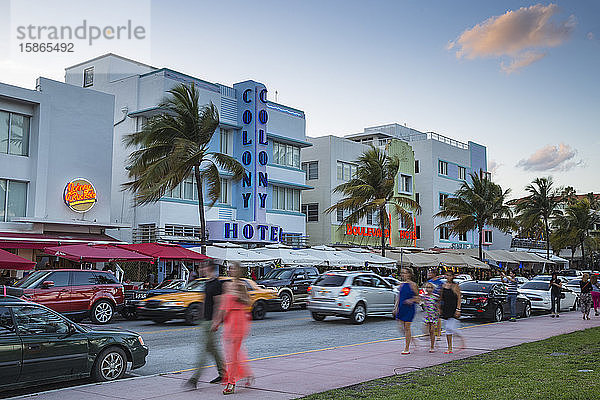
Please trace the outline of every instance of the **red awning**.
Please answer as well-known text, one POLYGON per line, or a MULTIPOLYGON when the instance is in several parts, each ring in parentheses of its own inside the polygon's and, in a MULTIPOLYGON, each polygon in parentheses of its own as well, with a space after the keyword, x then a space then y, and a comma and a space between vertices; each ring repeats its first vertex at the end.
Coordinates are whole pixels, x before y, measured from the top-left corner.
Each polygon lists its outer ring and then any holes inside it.
POLYGON ((177 244, 159 243, 140 243, 138 244, 132 244, 118 245, 120 248, 129 250, 164 261, 169 260, 194 261, 204 261, 210 259, 210 257, 201 254, 187 249, 177 244))
POLYGON ((94 243, 92 244, 123 243, 107 235, 101 234, 88 234, 57 232, 47 232, 43 234, 34 234, 11 232, 0 232, 0 248, 17 248, 40 249, 47 247, 65 245, 94 243))
POLYGON ((44 252, 50 255, 64 258, 78 262, 100 262, 123 261, 153 261, 151 257, 112 245, 94 245, 80 244, 78 245, 72 245, 53 247, 48 247, 44 248, 44 252))
POLYGON ((28 260, 24 258, 11 253, 0 249, 0 269, 25 270, 29 270, 33 269, 36 264, 35 262, 28 260))

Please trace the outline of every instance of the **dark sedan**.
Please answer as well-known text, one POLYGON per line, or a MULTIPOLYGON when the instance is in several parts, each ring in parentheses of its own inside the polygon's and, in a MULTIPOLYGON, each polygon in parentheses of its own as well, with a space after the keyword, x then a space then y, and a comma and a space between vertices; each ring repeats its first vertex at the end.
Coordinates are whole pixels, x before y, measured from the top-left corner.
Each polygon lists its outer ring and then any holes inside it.
POLYGON ((127 370, 128 363, 132 363, 130 369, 140 368, 145 364, 148 350, 140 336, 132 332, 113 330, 96 330, 74 323, 53 310, 41 305, 10 296, 0 295, 0 391, 23 387, 41 385, 57 381, 70 380, 91 377, 98 381, 110 381, 123 377, 127 370))
MULTIPOLYGON (((498 322, 502 321, 506 317, 510 317, 510 306, 508 301, 507 292, 505 285, 499 282, 491 281, 467 281, 460 284, 462 296, 461 315, 467 317, 473 317, 492 320, 498 322)), ((531 313, 531 304, 528 298, 520 294, 517 297, 517 316, 529 317, 531 313)))

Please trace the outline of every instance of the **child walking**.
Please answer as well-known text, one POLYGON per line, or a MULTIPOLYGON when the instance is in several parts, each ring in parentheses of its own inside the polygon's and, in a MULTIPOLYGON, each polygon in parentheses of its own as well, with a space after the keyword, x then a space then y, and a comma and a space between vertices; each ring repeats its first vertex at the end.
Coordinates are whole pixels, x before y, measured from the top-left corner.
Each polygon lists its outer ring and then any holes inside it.
POLYGON ((435 285, 428 281, 425 286, 426 292, 422 296, 422 303, 424 307, 424 322, 426 326, 430 341, 430 348, 429 352, 432 353, 435 351, 436 329, 439 319, 439 295, 435 291, 435 285))

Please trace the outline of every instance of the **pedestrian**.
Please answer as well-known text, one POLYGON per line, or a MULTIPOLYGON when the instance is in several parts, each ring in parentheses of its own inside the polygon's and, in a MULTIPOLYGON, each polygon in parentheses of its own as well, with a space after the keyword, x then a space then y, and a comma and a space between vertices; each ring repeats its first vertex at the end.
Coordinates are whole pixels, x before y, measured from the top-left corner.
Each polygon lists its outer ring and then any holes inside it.
POLYGON ((200 344, 197 366, 197 370, 187 382, 187 385, 196 388, 198 380, 201 375, 207 353, 214 357, 219 375, 209 383, 218 383, 222 381, 226 372, 225 367, 218 344, 218 340, 216 331, 212 329, 213 314, 218 308, 219 299, 223 292, 222 283, 217 277, 218 265, 212 261, 205 265, 205 275, 207 278, 204 288, 204 321, 202 321, 202 327, 203 335, 200 344))
POLYGON ((600 315, 599 311, 600 307, 600 286, 598 282, 598 278, 597 275, 592 275, 590 279, 590 281, 592 285, 592 289, 591 293, 595 315, 595 316, 599 316, 600 315))
POLYGON ((453 336, 458 334, 457 330, 458 326, 458 319, 460 316, 461 292, 458 284, 454 283, 454 275, 453 271, 449 270, 445 273, 446 281, 442 286, 440 300, 440 316, 445 322, 445 328, 448 348, 443 354, 453 354, 453 336))
POLYGON ((552 318, 559 318, 560 308, 560 303, 562 288, 562 281, 557 277, 557 273, 553 272, 551 276, 550 284, 551 292, 551 308, 552 318))
POLYGON ((233 279, 225 283, 224 292, 221 302, 220 310, 218 315, 213 322, 213 331, 216 331, 221 323, 223 324, 223 336, 225 344, 225 352, 227 361, 226 372, 226 385, 222 394, 234 394, 236 382, 245 377, 247 387, 251 385, 254 379, 250 370, 246 364, 247 358, 246 353, 242 345, 249 332, 251 316, 248 310, 251 304, 251 300, 246 288, 245 283, 240 279, 242 272, 242 268, 239 263, 233 262, 229 267, 229 274, 233 279))
POLYGON ((412 270, 404 267, 401 272, 402 283, 398 287, 398 295, 396 298, 394 313, 399 325, 404 332, 405 338, 405 349, 400 354, 410 354, 409 346, 412 339, 411 328, 411 324, 414 318, 415 314, 416 305, 420 300, 418 293, 418 288, 412 279, 413 277, 412 270))
POLYGON ((434 352, 436 337, 436 330, 439 320, 439 295, 435 292, 436 286, 432 283, 428 281, 425 285, 425 292, 422 296, 421 300, 424 307, 424 322, 426 326, 426 329, 429 335, 430 343, 430 353, 434 352))
POLYGON ((591 309, 592 303, 592 294, 591 296, 592 288, 592 284, 590 281, 588 273, 584 273, 581 280, 580 285, 581 292, 580 295, 580 305, 584 320, 590 320, 589 314, 591 309))
POLYGON ((510 308, 511 316, 509 321, 514 322, 516 321, 516 315, 517 313, 516 308, 516 304, 518 292, 518 282, 516 278, 514 270, 511 270, 509 276, 507 276, 501 271, 501 281, 506 284, 507 290, 507 296, 510 308))
MULTIPOLYGON (((428 282, 432 283, 435 287, 434 291, 439 297, 441 288, 443 283, 443 276, 439 274, 439 269, 429 269, 428 274, 428 282)), ((441 320, 438 317, 435 331, 435 335, 438 339, 441 338, 441 331, 442 329, 441 324, 441 320)))

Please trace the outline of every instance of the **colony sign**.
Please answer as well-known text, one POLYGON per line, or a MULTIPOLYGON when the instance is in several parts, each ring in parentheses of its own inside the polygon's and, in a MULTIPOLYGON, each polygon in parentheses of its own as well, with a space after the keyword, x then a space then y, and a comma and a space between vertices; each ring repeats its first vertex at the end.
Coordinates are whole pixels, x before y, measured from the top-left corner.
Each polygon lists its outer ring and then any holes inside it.
POLYGON ((88 211, 93 207, 97 200, 97 194, 92 183, 86 179, 82 178, 77 178, 67 183, 67 184, 64 190, 63 198, 66 205, 73 211, 81 213, 84 213, 88 211))

